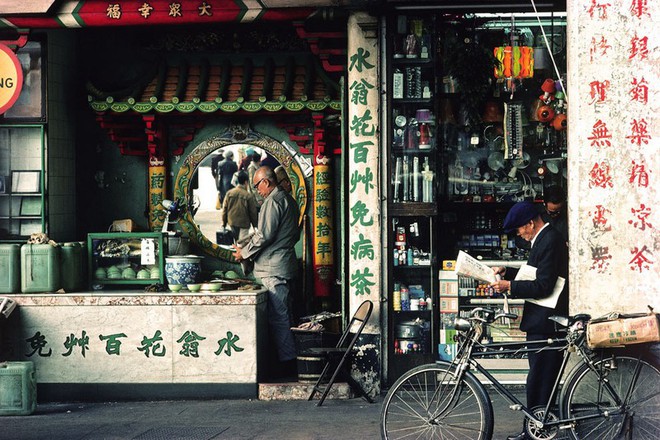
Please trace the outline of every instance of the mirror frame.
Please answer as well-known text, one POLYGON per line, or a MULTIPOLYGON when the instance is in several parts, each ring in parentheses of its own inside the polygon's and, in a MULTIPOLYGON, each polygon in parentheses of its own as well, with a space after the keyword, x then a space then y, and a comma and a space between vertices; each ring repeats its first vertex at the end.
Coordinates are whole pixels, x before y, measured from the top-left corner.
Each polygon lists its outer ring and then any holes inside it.
MULTIPOLYGON (((308 194, 304 175, 302 169, 291 153, 281 142, 243 126, 234 125, 218 135, 213 136, 201 142, 184 160, 178 172, 174 186, 174 200, 184 200, 187 206, 191 206, 193 198, 190 188, 190 183, 199 164, 214 151, 235 144, 247 144, 263 149, 272 155, 286 170, 292 185, 292 194, 300 206, 300 215, 299 224, 303 221, 308 202, 308 194)), ((190 209, 186 209, 179 219, 179 224, 192 242, 208 255, 229 261, 234 263, 234 259, 230 251, 221 247, 216 243, 204 236, 191 214, 190 209)))

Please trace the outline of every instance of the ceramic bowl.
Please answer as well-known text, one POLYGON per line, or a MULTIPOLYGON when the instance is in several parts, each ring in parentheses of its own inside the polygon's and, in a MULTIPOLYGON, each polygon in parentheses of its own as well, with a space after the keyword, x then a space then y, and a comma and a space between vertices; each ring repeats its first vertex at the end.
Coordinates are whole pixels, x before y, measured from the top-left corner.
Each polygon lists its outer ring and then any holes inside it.
POLYGON ((196 283, 192 283, 194 284, 188 283, 187 286, 188 290, 192 292, 198 292, 201 290, 202 284, 196 283))
POLYGON ((202 290, 207 291, 215 292, 220 291, 222 286, 220 284, 216 283, 205 283, 203 284, 202 285, 202 290))
POLYGON ((201 261, 202 257, 196 256, 177 256, 175 257, 166 257, 165 273, 168 283, 177 284, 188 284, 196 282, 201 272, 201 261))
POLYGON ((169 284, 168 286, 171 291, 173 292, 177 292, 181 291, 184 286, 181 284, 169 284))

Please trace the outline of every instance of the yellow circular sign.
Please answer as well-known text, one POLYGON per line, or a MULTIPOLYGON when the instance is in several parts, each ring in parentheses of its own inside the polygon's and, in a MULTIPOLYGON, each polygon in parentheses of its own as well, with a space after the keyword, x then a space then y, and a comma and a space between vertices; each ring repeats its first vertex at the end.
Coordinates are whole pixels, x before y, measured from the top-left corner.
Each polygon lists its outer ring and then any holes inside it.
POLYGON ((12 50, 7 46, 0 44, 0 114, 2 114, 10 108, 15 103, 19 96, 23 85, 23 73, 20 62, 12 50))

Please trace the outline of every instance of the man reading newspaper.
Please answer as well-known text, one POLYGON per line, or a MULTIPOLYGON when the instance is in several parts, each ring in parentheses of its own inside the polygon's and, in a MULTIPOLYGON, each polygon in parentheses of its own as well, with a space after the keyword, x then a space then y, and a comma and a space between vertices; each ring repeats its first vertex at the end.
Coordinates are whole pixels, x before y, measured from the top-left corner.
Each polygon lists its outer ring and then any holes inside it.
MULTIPOLYGON (((531 243, 531 249, 527 263, 521 270, 523 276, 513 278, 515 271, 500 267, 491 268, 495 273, 506 278, 491 283, 496 292, 509 292, 510 298, 526 299, 520 328, 527 333, 527 340, 544 340, 557 337, 554 325, 548 318, 553 315, 566 315, 568 311, 568 298, 566 282, 568 267, 568 252, 562 235, 549 224, 544 222, 537 207, 532 202, 518 202, 510 209, 504 221, 504 229, 508 232, 516 231, 517 235, 531 243)), ((529 373, 527 379, 527 407, 543 406, 547 403, 561 364, 562 354, 555 350, 546 350, 535 353, 529 353, 529 373)), ((524 440, 528 436, 524 432, 508 437, 507 440, 524 440)))

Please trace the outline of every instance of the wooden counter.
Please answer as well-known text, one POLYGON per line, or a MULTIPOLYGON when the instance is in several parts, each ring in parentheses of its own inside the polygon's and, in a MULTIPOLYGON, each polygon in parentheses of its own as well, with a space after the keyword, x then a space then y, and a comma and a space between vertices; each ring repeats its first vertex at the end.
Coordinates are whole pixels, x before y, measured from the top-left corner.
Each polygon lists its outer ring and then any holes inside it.
POLYGON ((18 305, 6 322, 2 360, 34 361, 40 400, 77 400, 258 397, 258 381, 264 373, 267 330, 266 291, 262 289, 247 291, 230 291, 215 293, 150 293, 131 291, 101 291, 67 294, 49 294, 9 295, 18 305))

